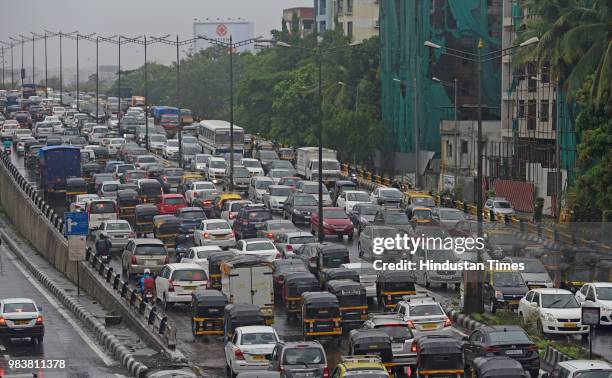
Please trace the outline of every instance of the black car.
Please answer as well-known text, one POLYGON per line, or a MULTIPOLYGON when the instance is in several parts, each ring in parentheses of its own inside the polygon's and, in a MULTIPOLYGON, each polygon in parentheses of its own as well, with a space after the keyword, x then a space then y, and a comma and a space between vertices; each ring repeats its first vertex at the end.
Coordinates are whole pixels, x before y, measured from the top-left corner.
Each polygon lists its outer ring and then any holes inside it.
POLYGON ((362 231, 365 227, 373 222, 377 213, 380 208, 378 205, 374 204, 362 203, 358 203, 353 206, 352 211, 348 215, 352 222, 355 228, 357 228, 358 234, 362 231))
POLYGON ((283 210, 282 214, 284 219, 290 219, 295 224, 300 223, 309 224, 311 215, 313 212, 317 211, 318 205, 317 201, 311 194, 297 193, 291 193, 283 205, 283 210))
POLYGON ((272 219, 272 212, 262 205, 247 205, 242 207, 236 216, 232 227, 235 234, 236 239, 255 238, 257 235, 257 231, 261 229, 265 226, 265 221, 272 219))
MULTIPOLYGON (((249 187, 251 176, 249 171, 245 167, 239 166, 234 166, 233 173, 233 187, 232 191, 246 193, 249 187)), ((224 191, 230 191, 230 168, 228 167, 224 176, 223 181, 223 185, 224 191)))
MULTIPOLYGON (((503 356, 510 357, 520 362, 524 369, 530 372, 531 377, 539 377, 540 360, 537 345, 531 340, 527 334, 521 327, 513 325, 497 325, 495 326, 483 326, 473 331, 469 336, 464 338, 466 342, 463 346, 465 364, 469 371, 473 369, 474 360, 479 357, 488 356, 503 356)), ((468 371, 466 371, 466 376, 469 376, 468 371)))
POLYGON ((184 173, 183 169, 177 168, 165 168, 158 179, 163 187, 164 193, 169 193, 174 190, 178 190, 179 183, 184 173))
POLYGON ((529 290, 519 271, 505 270, 494 270, 486 269, 483 285, 483 296, 485 304, 489 304, 491 313, 496 313, 497 308, 517 308, 521 298, 526 295, 529 290))
POLYGON ((187 207, 177 210, 176 217, 180 220, 179 233, 186 234, 192 234, 195 230, 200 224, 202 220, 206 219, 205 213, 202 208, 196 207, 187 207))
POLYGON ((412 233, 412 227, 408 218, 405 212, 399 209, 395 208, 384 208, 380 208, 374 218, 373 224, 378 225, 383 225, 392 227, 396 229, 405 233, 412 233))

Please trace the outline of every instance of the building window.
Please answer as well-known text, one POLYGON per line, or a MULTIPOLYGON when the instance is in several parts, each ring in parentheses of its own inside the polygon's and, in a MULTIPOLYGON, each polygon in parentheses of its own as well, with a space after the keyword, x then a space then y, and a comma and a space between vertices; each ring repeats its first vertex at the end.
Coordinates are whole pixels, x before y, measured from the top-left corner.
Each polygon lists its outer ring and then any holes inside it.
POLYGON ((347 21, 347 35, 350 41, 353 37, 353 22, 349 21, 348 23, 347 21))
POLYGON ((452 144, 448 141, 447 140, 446 147, 447 157, 450 158, 452 158, 452 144))
POLYGON ((519 119, 521 119, 525 118, 525 101, 523 100, 519 100, 518 103, 518 113, 517 115, 519 119))
POLYGON ((347 8, 346 10, 347 14, 352 14, 353 8, 353 0, 346 0, 347 2, 347 8))
POLYGON ((557 116, 557 105, 556 100, 553 100, 552 105, 552 116, 551 114, 552 122, 552 130, 556 130, 557 116))
POLYGON ((537 113, 536 115, 537 109, 537 105, 536 100, 528 100, 527 111, 527 130, 536 130, 536 121, 537 113))
POLYGON ((540 103, 540 121, 543 122, 548 122, 549 118, 549 101, 547 100, 542 100, 540 103))
POLYGON ((324 21, 320 21, 319 24, 319 31, 321 32, 325 32, 326 28, 326 22, 324 21))
POLYGON ((550 81, 550 62, 546 61, 543 65, 541 69, 541 82, 544 83, 549 83, 550 81))
POLYGON ((464 140, 462 140, 461 149, 461 153, 463 154, 467 154, 468 152, 468 141, 464 140))
POLYGON ((326 13, 326 6, 327 0, 320 0, 319 3, 319 14, 321 15, 325 15, 326 13))
POLYGON ((337 0, 337 12, 338 14, 342 14, 343 12, 343 4, 344 0, 337 0))
POLYGON ((531 92, 535 92, 537 87, 537 81, 536 77, 537 73, 537 68, 536 63, 532 61, 527 64, 527 71, 528 87, 528 91, 531 92))

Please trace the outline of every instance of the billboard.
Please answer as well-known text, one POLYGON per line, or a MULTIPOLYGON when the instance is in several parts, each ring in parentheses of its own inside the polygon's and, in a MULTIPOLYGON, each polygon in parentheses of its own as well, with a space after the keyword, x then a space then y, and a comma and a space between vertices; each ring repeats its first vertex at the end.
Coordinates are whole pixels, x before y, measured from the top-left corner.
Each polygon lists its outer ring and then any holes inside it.
MULTIPOLYGON (((253 24, 250 22, 242 20, 230 20, 226 21, 220 20, 215 21, 193 22, 194 37, 203 36, 213 39, 217 39, 229 42, 230 34, 232 37, 234 42, 238 42, 253 38, 253 24)), ((202 49, 205 49, 211 46, 210 42, 203 39, 196 39, 193 47, 194 53, 202 49)), ((239 47, 236 51, 238 52, 251 51, 254 49, 254 44, 239 47)))

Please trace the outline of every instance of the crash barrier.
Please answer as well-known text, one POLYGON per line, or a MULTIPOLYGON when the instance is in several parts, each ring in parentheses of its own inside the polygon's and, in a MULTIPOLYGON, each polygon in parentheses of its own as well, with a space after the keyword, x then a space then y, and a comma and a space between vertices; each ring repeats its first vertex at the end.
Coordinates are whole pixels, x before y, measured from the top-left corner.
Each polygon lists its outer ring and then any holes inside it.
POLYGON ((141 362, 137 361, 129 351, 113 334, 106 330, 105 326, 88 310, 70 297, 44 273, 25 256, 14 242, 4 231, 0 230, 2 238, 11 250, 35 277, 40 282, 66 307, 93 333, 100 344, 104 346, 130 373, 133 377, 144 378, 147 374, 149 368, 141 362))
MULTIPOLYGON (((503 223, 519 231, 536 235, 540 238, 549 240, 555 243, 559 243, 574 246, 583 246, 592 248, 604 253, 612 253, 612 246, 602 243, 595 242, 576 235, 559 230, 556 225, 550 226, 545 226, 520 217, 490 213, 487 209, 483 209, 483 220, 486 222, 496 222, 503 223)), ((367 172, 360 168, 351 167, 350 164, 344 163, 342 166, 342 173, 347 177, 351 171, 357 172, 357 181, 358 185, 371 191, 378 187, 391 185, 391 179, 376 175, 371 172, 367 172)), ((468 203, 443 197, 436 193, 432 193, 436 204, 459 209, 465 213, 477 216, 477 205, 472 203, 468 203)), ((401 190, 405 195, 411 190, 406 184, 399 184, 401 190)))
POLYGON ((176 350, 176 329, 174 325, 170 324, 166 315, 155 307, 154 303, 146 303, 137 289, 131 289, 128 282, 122 280, 121 275, 114 272, 113 268, 106 264, 98 257, 89 250, 86 253, 86 260, 94 271, 107 282, 110 287, 120 296, 135 314, 147 325, 148 329, 160 336, 168 349, 172 350, 176 350))
POLYGON ((565 361, 572 360, 569 356, 565 354, 553 347, 548 345, 546 348, 545 353, 543 358, 541 358, 541 363, 543 370, 550 371, 560 362, 565 361))
POLYGON ((473 319, 467 315, 460 312, 454 309, 445 309, 445 311, 453 323, 457 325, 462 327, 467 330, 471 331, 486 325, 473 319))

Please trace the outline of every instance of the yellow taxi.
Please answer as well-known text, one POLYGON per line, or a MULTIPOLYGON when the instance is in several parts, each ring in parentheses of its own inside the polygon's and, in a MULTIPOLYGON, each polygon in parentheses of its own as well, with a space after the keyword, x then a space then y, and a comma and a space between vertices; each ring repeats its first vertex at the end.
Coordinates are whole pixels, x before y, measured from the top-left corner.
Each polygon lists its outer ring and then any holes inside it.
POLYGON ((181 177, 178 185, 179 191, 183 191, 187 183, 191 181, 205 181, 205 179, 203 175, 197 172, 184 172, 184 173, 181 177))
POLYGON ((433 222, 432 210, 428 207, 417 206, 411 209, 413 210, 410 213, 410 222, 414 224, 424 224, 433 222))
POLYGON ((348 378, 356 376, 374 378, 380 378, 391 377, 387 371, 379 356, 342 356, 340 362, 333 371, 332 378, 339 378, 344 377, 348 378))
POLYGON ((232 192, 226 192, 218 195, 214 200, 213 207, 213 212, 217 215, 215 216, 220 217, 223 206, 226 201, 231 200, 242 200, 242 196, 238 193, 232 192))

